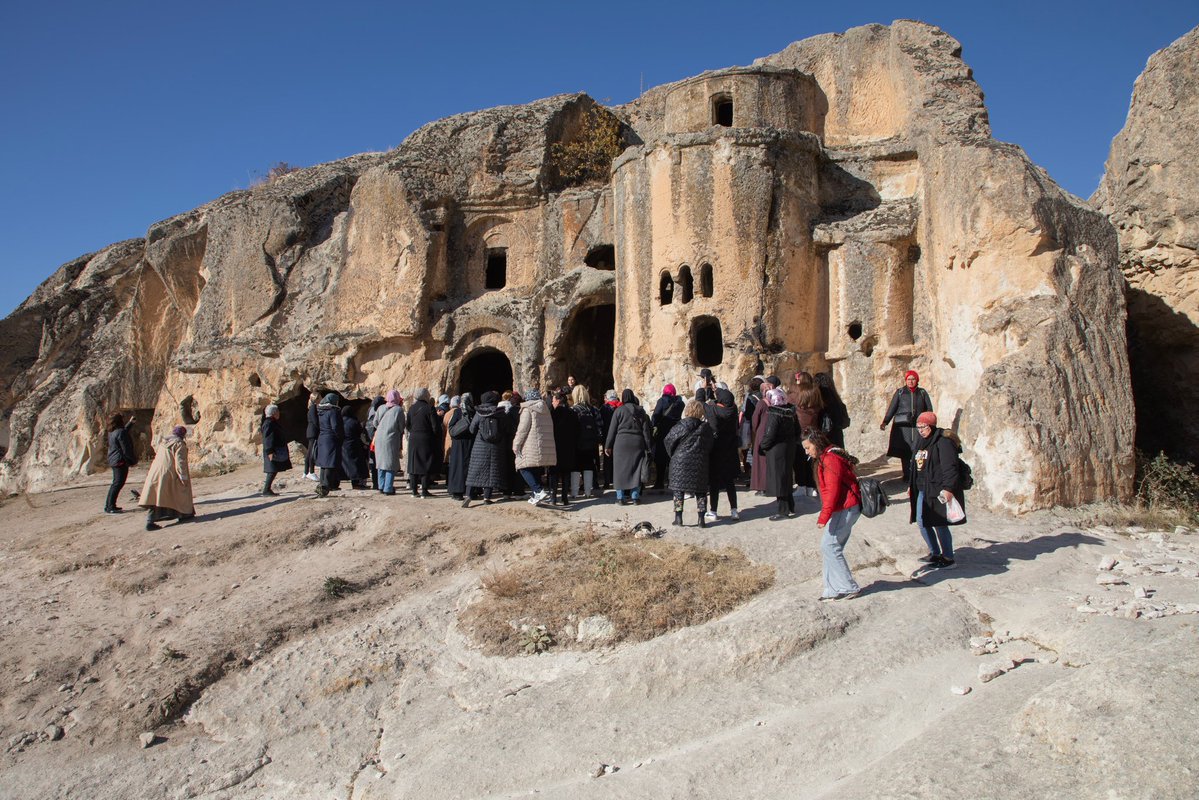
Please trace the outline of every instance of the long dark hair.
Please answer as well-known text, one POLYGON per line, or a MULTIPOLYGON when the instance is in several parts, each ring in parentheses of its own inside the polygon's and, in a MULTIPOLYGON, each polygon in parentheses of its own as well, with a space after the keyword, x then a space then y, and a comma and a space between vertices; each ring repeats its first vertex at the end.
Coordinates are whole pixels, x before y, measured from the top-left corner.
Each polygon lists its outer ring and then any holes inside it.
POLYGON ((125 423, 122 415, 118 413, 112 416, 109 423, 108 432, 112 432, 124 427, 125 423))

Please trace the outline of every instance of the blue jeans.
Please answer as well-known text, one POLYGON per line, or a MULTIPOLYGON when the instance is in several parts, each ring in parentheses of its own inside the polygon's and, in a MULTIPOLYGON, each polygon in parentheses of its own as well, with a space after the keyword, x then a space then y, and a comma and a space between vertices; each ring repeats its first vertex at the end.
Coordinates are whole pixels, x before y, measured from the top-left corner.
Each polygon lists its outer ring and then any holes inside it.
MULTIPOLYGON (((954 560, 954 555, 951 532, 948 526, 924 526, 923 515, 925 500, 924 492, 920 491, 917 496, 916 513, 916 523, 928 547, 930 555, 943 557, 950 560, 954 560)), ((935 498, 933 502, 938 502, 935 498)))
POLYGON ((394 491, 394 483, 396 472, 387 470, 379 470, 378 473, 380 492, 390 493, 394 491))
MULTIPOLYGON (((640 496, 640 488, 635 488, 628 491, 632 500, 638 500, 640 496)), ((617 500, 619 501, 624 499, 624 490, 616 489, 615 491, 617 500)))
POLYGON ((823 557, 823 596, 828 597, 860 591, 859 585, 853 577, 848 564, 845 559, 843 549, 860 514, 860 508, 856 506, 832 514, 822 534, 820 545, 823 557))
POLYGON ((526 483, 534 493, 539 493, 543 491, 542 486, 538 478, 537 470, 523 468, 518 471, 526 483))

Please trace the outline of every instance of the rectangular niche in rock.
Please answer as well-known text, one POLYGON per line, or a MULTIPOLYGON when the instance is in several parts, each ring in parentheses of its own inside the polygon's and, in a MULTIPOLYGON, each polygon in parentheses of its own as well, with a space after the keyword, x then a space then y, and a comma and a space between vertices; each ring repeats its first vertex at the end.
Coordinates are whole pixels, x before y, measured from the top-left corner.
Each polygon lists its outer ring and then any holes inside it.
POLYGON ((486 265, 485 288, 489 290, 496 289, 503 289, 506 285, 507 255, 507 248, 488 248, 486 252, 486 265))

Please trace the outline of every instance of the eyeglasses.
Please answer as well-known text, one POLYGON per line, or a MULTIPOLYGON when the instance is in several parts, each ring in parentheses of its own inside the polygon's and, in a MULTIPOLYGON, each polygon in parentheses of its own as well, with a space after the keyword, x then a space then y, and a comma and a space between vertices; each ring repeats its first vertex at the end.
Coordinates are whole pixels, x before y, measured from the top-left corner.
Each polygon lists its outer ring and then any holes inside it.
POLYGON ((916 427, 918 429, 931 429, 932 426, 927 424, 917 424, 916 427))

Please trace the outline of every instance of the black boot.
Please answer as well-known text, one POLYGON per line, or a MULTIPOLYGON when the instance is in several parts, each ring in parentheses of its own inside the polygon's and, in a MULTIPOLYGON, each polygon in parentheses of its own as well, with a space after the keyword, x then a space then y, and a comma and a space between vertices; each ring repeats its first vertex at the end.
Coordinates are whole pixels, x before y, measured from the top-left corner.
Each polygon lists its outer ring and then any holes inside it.
POLYGON ((675 512, 674 517, 673 526, 682 526, 683 524, 682 512, 675 512))
POLYGON ((698 514, 698 526, 701 528, 705 528, 707 527, 705 519, 705 513, 701 511, 698 514))

